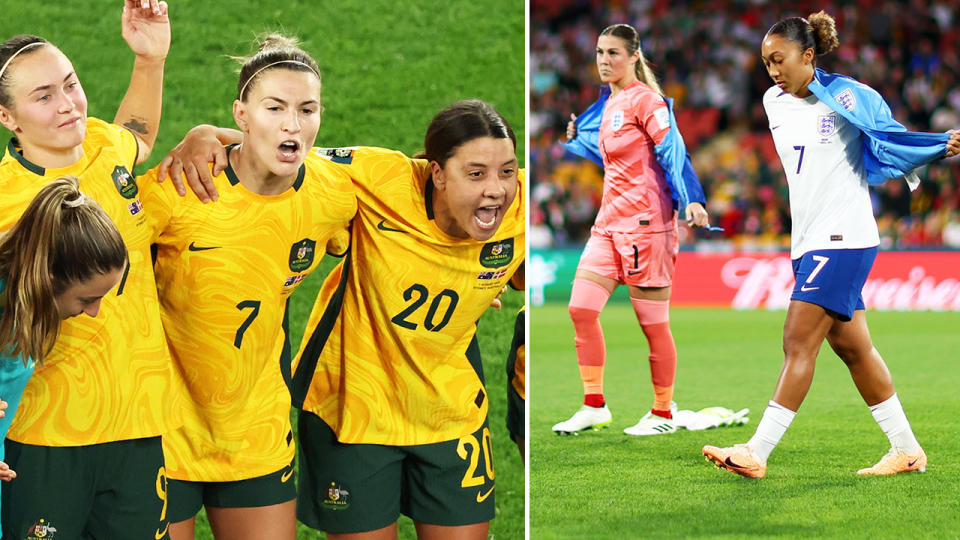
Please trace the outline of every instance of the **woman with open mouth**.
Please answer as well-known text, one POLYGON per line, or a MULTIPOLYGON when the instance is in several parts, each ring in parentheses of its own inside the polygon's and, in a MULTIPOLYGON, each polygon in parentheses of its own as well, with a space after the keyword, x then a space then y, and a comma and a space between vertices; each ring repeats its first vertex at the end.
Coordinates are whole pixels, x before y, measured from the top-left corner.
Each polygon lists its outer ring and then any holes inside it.
MULTIPOLYGON (((486 538, 494 514, 494 470, 487 417, 488 403, 476 337, 477 321, 508 283, 520 289, 524 254, 523 171, 518 168, 515 135, 507 122, 491 105, 477 99, 455 102, 435 116, 426 130, 424 155, 412 159, 397 151, 368 147, 313 149, 354 179, 359 208, 347 235, 337 235, 336 247, 345 249, 345 259, 327 276, 310 317, 292 378, 293 405, 299 408, 300 476, 297 514, 302 523, 326 532, 328 538, 396 538, 400 513, 412 517, 420 538, 486 538)), ((212 132, 196 128, 164 163, 175 164, 174 180, 186 169, 190 186, 206 199, 219 196, 200 181, 196 165, 182 161, 183 156, 212 156, 215 163, 220 162, 212 132)), ((223 131, 217 134, 227 141, 237 136, 223 131)))
POLYGON ((183 427, 164 436, 171 540, 193 539, 195 515, 204 506, 215 537, 227 539, 264 538, 293 540, 296 536, 294 465, 295 447, 290 422, 290 347, 287 334, 287 300, 303 279, 318 267, 331 237, 344 230, 358 207, 349 176, 312 149, 321 124, 321 80, 318 64, 291 39, 275 33, 264 38, 255 54, 243 60, 232 114, 241 132, 239 143, 222 148, 224 168, 211 178, 220 195, 216 203, 206 204, 192 194, 182 198, 171 183, 158 184, 159 167, 139 179, 144 191, 143 203, 154 228, 157 247, 156 274, 162 318, 172 356, 189 392, 183 427))

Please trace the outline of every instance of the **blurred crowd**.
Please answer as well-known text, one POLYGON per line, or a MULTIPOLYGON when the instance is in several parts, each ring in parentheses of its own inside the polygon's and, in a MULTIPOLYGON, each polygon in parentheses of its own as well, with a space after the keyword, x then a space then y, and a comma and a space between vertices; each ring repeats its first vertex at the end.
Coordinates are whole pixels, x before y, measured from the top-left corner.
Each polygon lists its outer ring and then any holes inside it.
MULTIPOLYGON (((768 129, 761 96, 772 84, 760 59, 760 42, 767 29, 778 20, 823 9, 836 18, 840 48, 818 59, 818 67, 851 76, 877 89, 889 103, 896 119, 913 131, 943 131, 960 128, 960 0, 877 0, 801 2, 766 0, 715 1, 637 0, 531 0, 530 116, 531 230, 527 233, 533 247, 577 246, 586 240, 602 194, 602 169, 565 151, 560 144, 571 113, 578 114, 597 98, 600 83, 596 71, 594 50, 598 33, 608 25, 625 21, 639 30, 644 54, 651 64, 666 95, 675 99, 677 119, 707 196, 711 223, 725 227, 724 233, 695 233, 681 225, 681 241, 705 249, 788 249, 790 222, 786 181, 768 129)), ((881 248, 960 247, 960 162, 959 158, 932 164, 919 171, 922 187, 912 194, 903 180, 892 180, 870 190, 881 233, 881 248)))

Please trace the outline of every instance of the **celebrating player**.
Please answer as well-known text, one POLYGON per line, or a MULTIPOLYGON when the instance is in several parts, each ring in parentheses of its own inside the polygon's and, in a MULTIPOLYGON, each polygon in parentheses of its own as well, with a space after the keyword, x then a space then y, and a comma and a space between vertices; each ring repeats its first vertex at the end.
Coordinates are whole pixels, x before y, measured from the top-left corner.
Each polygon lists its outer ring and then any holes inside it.
POLYGON ((610 424, 612 415, 604 399, 603 378, 606 351, 599 315, 613 291, 621 284, 627 284, 635 314, 650 347, 649 359, 654 393, 653 407, 633 426, 623 430, 631 436, 655 435, 677 431, 671 410, 678 353, 669 326, 669 299, 678 249, 677 208, 682 209, 691 226, 707 227, 704 193, 691 167, 670 106, 643 55, 637 31, 629 25, 619 24, 605 28, 597 40, 596 61, 601 81, 609 85, 609 98, 605 97, 568 126, 569 149, 598 161, 604 168, 604 192, 601 205, 577 268, 568 308, 574 326, 576 351, 585 397, 583 406, 569 419, 552 426, 556 433, 573 433, 610 424), (600 127, 598 135, 588 131, 588 117, 600 127))
POLYGON ((118 284, 126 268, 127 252, 119 231, 97 203, 80 192, 77 178, 65 176, 43 187, 11 230, 0 235, 0 395, 9 405, 4 416, 0 417, 0 479, 10 482, 17 474, 4 463, 4 438, 16 411, 23 391, 37 364, 41 365, 55 343, 62 320, 84 314, 96 318, 104 296, 118 284))
POLYGON ((158 233, 156 272, 163 321, 173 359, 185 379, 191 397, 182 428, 164 436, 169 502, 170 535, 173 540, 194 538, 194 516, 205 505, 212 530, 218 538, 296 538, 295 487, 292 477, 295 450, 290 423, 290 346, 287 337, 287 300, 303 279, 319 266, 329 237, 346 227, 358 207, 350 178, 329 161, 311 150, 321 123, 321 83, 318 64, 291 39, 272 33, 261 42, 258 53, 244 60, 232 113, 242 133, 242 144, 226 148, 227 168, 213 179, 220 196, 217 203, 205 205, 195 196, 180 198, 171 183, 156 184, 157 168, 143 176, 144 204, 158 233))
POLYGON ((833 18, 822 11, 807 18, 791 17, 774 24, 764 37, 760 53, 774 84, 763 97, 771 132, 788 180, 792 221, 792 258, 796 282, 786 317, 783 340, 785 359, 776 388, 753 437, 746 443, 727 448, 704 446, 703 453, 718 465, 743 476, 758 478, 765 476, 768 457, 790 425, 812 382, 816 358, 825 338, 848 368, 857 388, 892 447, 876 465, 859 470, 857 474, 882 475, 925 470, 928 459, 914 435, 895 390, 888 369, 870 339, 861 291, 876 255, 879 237, 867 185, 905 176, 916 179, 911 170, 932 161, 960 153, 960 135, 955 131, 945 134, 911 133, 893 119, 888 106, 876 91, 852 79, 817 69, 815 58, 839 46, 833 18))
POLYGON ((301 446, 298 516, 304 523, 327 532, 327 537, 374 538, 396 537, 399 513, 412 517, 421 538, 486 538, 490 519, 494 518, 494 470, 487 416, 488 402, 476 338, 476 322, 524 260, 524 223, 522 179, 515 153, 515 135, 504 119, 486 102, 470 100, 454 103, 432 119, 425 136, 426 160, 412 160, 397 152, 373 148, 333 151, 330 159, 344 164, 358 186, 359 211, 351 227, 350 252, 326 279, 312 313, 293 377, 294 404, 300 408, 299 435, 301 446))
MULTIPOLYGON (((522 265, 524 238, 522 171, 518 171, 513 130, 489 104, 475 99, 453 104, 432 119, 425 138, 426 159, 411 159, 396 151, 367 147, 316 150, 349 174, 356 186, 359 207, 350 229, 346 258, 326 278, 310 318, 292 378, 293 404, 302 410, 299 417, 300 469, 297 515, 306 524, 324 531, 331 540, 353 533, 370 538, 395 538, 400 512, 414 519, 420 538, 485 538, 494 512, 490 432, 487 423, 488 404, 475 332, 478 318, 522 265)), ((213 143, 215 133, 226 142, 236 137, 229 131, 198 125, 161 164, 175 182, 185 178, 200 199, 216 200, 220 194, 195 164, 212 160, 214 174, 223 160, 213 143)))
POLYGON ((156 137, 160 116, 163 69, 169 46, 170 29, 165 2, 125 1, 121 32, 135 55, 131 83, 112 124, 87 115, 87 100, 77 74, 66 55, 42 37, 21 35, 0 44, 0 123, 15 134, 0 165, 0 230, 9 229, 48 180, 67 174, 85 179, 82 191, 97 200, 122 233, 129 255, 129 265, 118 287, 103 298, 99 318, 79 317, 65 321, 53 350, 29 381, 8 436, 6 458, 19 477, 4 494, 2 514, 5 537, 24 538, 39 526, 56 528, 58 537, 139 538, 165 536, 165 481, 160 434, 176 426, 179 419, 172 367, 163 334, 149 249, 150 236, 132 167, 147 159, 156 137))

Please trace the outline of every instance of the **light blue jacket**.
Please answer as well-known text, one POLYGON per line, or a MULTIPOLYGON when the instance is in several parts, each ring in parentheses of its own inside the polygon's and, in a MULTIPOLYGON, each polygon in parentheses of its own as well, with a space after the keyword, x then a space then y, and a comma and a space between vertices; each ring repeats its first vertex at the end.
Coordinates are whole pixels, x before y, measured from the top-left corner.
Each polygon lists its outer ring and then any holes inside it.
POLYGON ((844 75, 827 73, 816 67, 813 80, 807 87, 817 98, 858 128, 863 134, 863 156, 870 185, 880 184, 889 178, 912 177, 914 183, 908 178, 912 189, 920 182, 912 173, 914 169, 944 157, 950 134, 938 133, 910 132, 893 118, 890 108, 878 92, 866 85, 844 75))
MULTIPOLYGON (((674 209, 683 210, 691 202, 706 203, 704 192, 692 164, 674 115, 672 98, 664 98, 668 106, 671 127, 663 141, 654 147, 655 154, 659 163, 664 170, 671 189, 674 209)), ((609 86, 604 85, 598 100, 592 104, 575 121, 577 133, 574 139, 563 144, 570 152, 593 161, 603 168, 603 162, 598 143, 600 125, 605 104, 610 95, 609 86)))
MULTIPOLYGON (((4 461, 5 451, 4 439, 12 421, 27 383, 34 370, 34 363, 30 360, 26 366, 20 357, 12 357, 0 350, 0 399, 8 403, 4 418, 0 418, 0 461, 4 461)), ((5 280, 0 278, 0 294, 5 286, 5 280)), ((3 313, 2 306, 0 308, 0 317, 3 313)), ((0 492, 0 501, 2 501, 2 492, 0 492)))

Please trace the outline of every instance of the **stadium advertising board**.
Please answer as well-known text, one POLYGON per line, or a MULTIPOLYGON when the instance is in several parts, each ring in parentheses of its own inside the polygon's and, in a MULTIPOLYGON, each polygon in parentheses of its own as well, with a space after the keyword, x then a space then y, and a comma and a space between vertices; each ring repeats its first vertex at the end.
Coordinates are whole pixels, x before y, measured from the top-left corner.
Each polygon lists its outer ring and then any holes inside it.
MULTIPOLYGON (((681 252, 678 259, 671 304, 679 306, 731 307, 737 309, 786 309, 794 283, 789 253, 713 253, 681 252)), ((863 290, 865 305, 872 310, 915 310, 960 311, 960 251, 880 251, 863 290)), ((580 252, 575 250, 532 250, 527 274, 531 289, 531 301, 535 306, 547 301, 567 301, 580 252)), ((615 296, 626 298, 626 289, 621 287, 615 296)))

